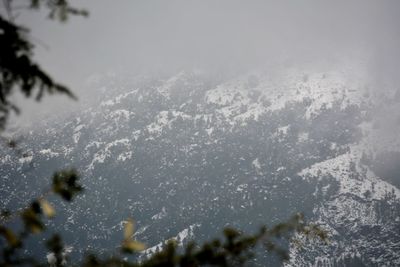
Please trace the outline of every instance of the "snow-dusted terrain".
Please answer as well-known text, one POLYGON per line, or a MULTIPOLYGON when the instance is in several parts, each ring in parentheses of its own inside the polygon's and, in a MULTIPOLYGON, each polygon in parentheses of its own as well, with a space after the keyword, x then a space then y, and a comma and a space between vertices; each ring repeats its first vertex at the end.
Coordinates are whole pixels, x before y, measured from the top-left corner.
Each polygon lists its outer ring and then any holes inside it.
MULTIPOLYGON (((99 101, 67 116, 51 118, 31 128, 16 131, 15 136, 23 136, 22 149, 27 152, 24 157, 10 150, 0 153, 2 181, 0 185, 2 208, 14 209, 23 205, 40 189, 45 187, 52 172, 67 166, 75 166, 80 172, 87 191, 71 205, 59 204, 66 212, 60 212, 52 225, 64 233, 66 243, 74 248, 74 253, 92 249, 105 251, 117 247, 121 239, 121 222, 128 217, 136 218, 138 229, 135 237, 149 245, 146 254, 159 250, 165 240, 172 238, 183 244, 191 239, 207 240, 219 233, 223 227, 229 225, 248 231, 254 231, 263 224, 272 224, 286 219, 296 212, 304 212, 308 220, 319 224, 329 231, 330 243, 324 246, 305 241, 302 248, 290 247, 291 259, 286 266, 400 266, 400 203, 399 178, 395 178, 399 161, 393 163, 391 175, 381 169, 383 154, 400 152, 400 144, 396 134, 382 134, 376 119, 370 114, 385 101, 385 110, 395 110, 400 104, 396 91, 385 91, 386 95, 377 97, 356 79, 349 77, 343 72, 308 73, 288 69, 279 81, 271 79, 267 72, 258 71, 229 78, 199 72, 181 72, 171 77, 136 77, 132 79, 120 79, 106 77, 92 81, 91 86, 101 91, 93 96, 99 101)), ((391 129, 400 129, 395 123, 391 129)))

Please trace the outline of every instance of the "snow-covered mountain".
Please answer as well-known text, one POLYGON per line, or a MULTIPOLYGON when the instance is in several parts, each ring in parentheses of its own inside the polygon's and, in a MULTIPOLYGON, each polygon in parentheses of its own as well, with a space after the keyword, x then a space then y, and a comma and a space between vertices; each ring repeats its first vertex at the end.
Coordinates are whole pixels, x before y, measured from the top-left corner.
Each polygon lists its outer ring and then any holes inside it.
MULTIPOLYGON (((382 136, 374 113, 382 104, 388 110, 395 109, 400 103, 397 92, 387 91, 378 98, 373 90, 340 72, 308 73, 288 69, 279 81, 261 71, 230 77, 207 74, 199 71, 181 72, 170 77, 163 76, 107 77, 91 79, 91 86, 96 89, 89 104, 66 116, 50 118, 35 125, 15 132, 15 137, 23 136, 21 144, 25 153, 24 157, 10 150, 2 152, 0 156, 2 181, 0 185, 2 208, 14 209, 23 205, 49 183, 48 178, 57 169, 74 165, 80 172, 87 191, 71 205, 59 202, 60 209, 64 209, 51 224, 63 233, 66 243, 74 248, 72 253, 88 250, 106 251, 115 248, 121 240, 122 223, 128 216, 136 219, 138 229, 136 238, 148 244, 150 253, 160 248, 165 240, 173 237, 183 244, 190 239, 207 240, 219 233, 222 228, 228 225, 250 232, 265 224, 272 224, 286 219, 296 212, 303 212, 309 221, 317 223, 329 231, 330 241, 326 246, 304 240, 302 247, 290 247, 291 259, 286 266, 400 266, 400 198, 399 183, 400 143, 395 133, 382 136)), ((262 266, 265 256, 256 261, 262 266)), ((392 129, 400 129, 395 123, 392 129)))

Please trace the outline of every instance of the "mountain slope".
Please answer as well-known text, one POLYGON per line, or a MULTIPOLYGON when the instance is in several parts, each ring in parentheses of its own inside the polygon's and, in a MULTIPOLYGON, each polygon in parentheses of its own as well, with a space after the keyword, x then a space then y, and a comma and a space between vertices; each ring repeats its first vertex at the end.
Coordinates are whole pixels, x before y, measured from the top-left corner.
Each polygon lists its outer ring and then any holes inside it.
MULTIPOLYGON (((132 215, 138 226, 137 238, 155 249, 168 238, 181 236, 183 232, 199 241, 208 239, 218 234, 223 227, 229 225, 248 231, 255 231, 260 225, 277 223, 297 212, 303 212, 310 221, 320 224, 330 231, 331 241, 327 246, 305 242, 303 250, 291 246, 292 259, 287 266, 355 266, 355 262, 361 266, 394 266, 400 264, 400 242, 399 189, 392 183, 377 176, 371 163, 378 155, 371 144, 375 131, 370 115, 376 100, 343 73, 319 73, 305 74, 291 69, 279 83, 260 71, 232 78, 198 72, 182 72, 170 77, 152 76, 123 79, 110 78, 97 80, 91 85, 101 91, 96 105, 88 104, 78 111, 63 117, 50 118, 34 127, 17 131, 23 138, 25 157, 6 150, 1 156, 3 181, 0 186, 2 207, 14 209, 21 206, 36 193, 32 188, 43 189, 48 183, 47 179, 53 171, 66 166, 75 166, 81 173, 87 191, 70 206, 58 203, 67 209, 66 213, 61 213, 52 224, 65 234, 66 243, 74 248, 72 254, 92 249, 106 251, 117 246, 121 239, 122 220, 132 215)), ((261 266, 267 256, 261 255, 257 261, 261 266)), ((34 248, 32 253, 40 253, 34 248)))

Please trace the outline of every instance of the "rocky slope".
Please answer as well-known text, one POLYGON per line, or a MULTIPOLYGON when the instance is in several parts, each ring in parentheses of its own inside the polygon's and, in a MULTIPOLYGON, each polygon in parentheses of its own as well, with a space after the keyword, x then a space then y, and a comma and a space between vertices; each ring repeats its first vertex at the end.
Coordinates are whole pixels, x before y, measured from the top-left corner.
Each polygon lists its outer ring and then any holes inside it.
MULTIPOLYGON (((45 187, 52 172, 63 167, 75 166, 80 172, 87 191, 70 206, 57 201, 58 209, 64 209, 51 224, 62 233, 73 254, 88 250, 106 251, 115 248, 120 242, 123 222, 128 216, 136 219, 138 229, 135 237, 149 245, 148 254, 159 249, 164 241, 173 237, 184 243, 191 239, 206 240, 218 234, 222 228, 228 225, 252 232, 263 224, 272 224, 286 219, 295 212, 303 212, 310 221, 320 224, 330 232, 330 243, 324 246, 304 240, 302 248, 292 246, 290 250, 292 256, 288 266, 400 266, 400 196, 395 157, 389 174, 383 155, 400 152, 397 135, 380 136, 377 120, 371 117, 379 102, 367 88, 353 81, 343 73, 305 73, 288 69, 279 81, 260 71, 231 78, 199 72, 182 72, 172 76, 141 76, 130 78, 107 77, 92 79, 91 86, 96 89, 92 103, 67 116, 50 118, 32 127, 15 130, 15 137, 23 135, 21 144, 24 156, 9 150, 1 152, 1 208, 15 209, 22 206, 40 190, 45 187)), ((397 107, 400 103, 387 92, 385 108, 397 107)), ((264 265, 267 256, 261 255, 254 264, 264 265)), ((31 253, 41 253, 37 247, 31 253)))

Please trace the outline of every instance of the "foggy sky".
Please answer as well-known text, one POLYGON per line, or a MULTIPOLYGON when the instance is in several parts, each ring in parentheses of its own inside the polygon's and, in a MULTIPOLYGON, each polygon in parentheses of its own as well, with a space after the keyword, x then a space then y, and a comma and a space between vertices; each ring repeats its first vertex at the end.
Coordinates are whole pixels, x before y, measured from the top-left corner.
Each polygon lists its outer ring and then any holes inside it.
POLYGON ((65 24, 49 21, 43 12, 21 11, 17 21, 31 28, 31 39, 36 44, 35 57, 58 80, 71 87, 78 96, 84 96, 81 91, 85 82, 90 75, 109 71, 122 70, 130 72, 159 69, 173 71, 187 68, 220 69, 227 68, 250 69, 262 66, 272 67, 283 64, 328 69, 340 69, 343 60, 357 62, 369 69, 371 80, 381 83, 381 81, 398 83, 400 55, 398 49, 400 42, 399 20, 400 2, 395 0, 375 1, 364 0, 356 1, 326 1, 322 0, 296 1, 272 1, 172 0, 119 1, 99 0, 76 1, 71 1, 75 6, 87 8, 90 12, 89 18, 72 18, 65 24))

